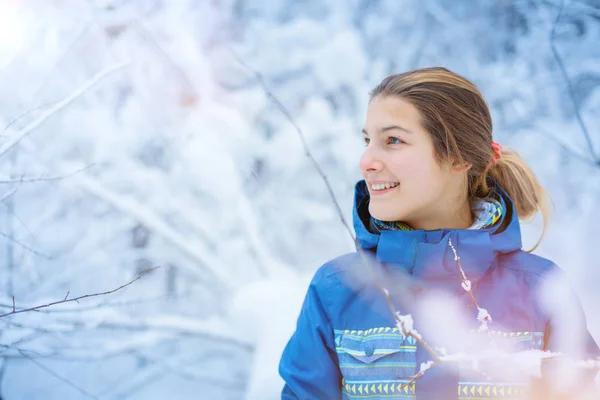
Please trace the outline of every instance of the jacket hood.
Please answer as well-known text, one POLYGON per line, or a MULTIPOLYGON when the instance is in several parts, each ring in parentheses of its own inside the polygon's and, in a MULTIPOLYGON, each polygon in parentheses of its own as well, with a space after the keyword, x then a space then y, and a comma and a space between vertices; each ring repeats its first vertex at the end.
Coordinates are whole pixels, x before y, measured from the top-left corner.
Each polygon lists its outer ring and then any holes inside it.
POLYGON ((374 233, 369 228, 371 216, 368 210, 369 195, 365 180, 360 180, 355 187, 353 218, 353 223, 358 243, 362 249, 375 252, 378 261, 389 264, 394 268, 399 268, 417 278, 427 281, 442 283, 450 280, 455 286, 460 273, 453 252, 448 243, 450 238, 460 257, 463 269, 470 280, 477 280, 490 268, 494 266, 499 255, 520 250, 522 246, 520 227, 512 200, 504 190, 493 180, 489 182, 495 196, 502 205, 503 211, 501 218, 495 225, 489 228, 474 230, 465 229, 417 230, 386 230, 374 233))

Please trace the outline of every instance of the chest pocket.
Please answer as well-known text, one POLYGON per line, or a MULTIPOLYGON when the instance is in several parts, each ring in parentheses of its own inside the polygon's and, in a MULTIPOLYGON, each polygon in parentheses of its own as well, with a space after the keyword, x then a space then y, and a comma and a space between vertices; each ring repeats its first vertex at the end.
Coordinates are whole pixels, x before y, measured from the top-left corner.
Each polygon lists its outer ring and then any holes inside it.
POLYGON ((414 386, 401 387, 407 383, 416 372, 416 344, 413 338, 406 338, 401 335, 397 328, 387 327, 378 327, 365 330, 335 330, 336 351, 338 356, 340 369, 344 379, 343 390, 346 398, 368 398, 375 399, 383 397, 390 398, 414 398, 414 386))

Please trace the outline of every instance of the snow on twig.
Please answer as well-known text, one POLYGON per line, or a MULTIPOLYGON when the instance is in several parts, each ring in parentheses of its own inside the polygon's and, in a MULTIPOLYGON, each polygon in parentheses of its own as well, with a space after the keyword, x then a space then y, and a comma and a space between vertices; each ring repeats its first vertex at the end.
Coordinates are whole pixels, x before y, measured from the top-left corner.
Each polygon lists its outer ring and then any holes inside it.
POLYGON ((7 143, 0 147, 0 158, 11 149, 30 133, 38 127, 50 117, 57 112, 64 108, 85 93, 103 79, 113 73, 123 68, 129 64, 127 63, 119 63, 103 70, 97 74, 74 93, 56 104, 46 111, 38 118, 19 131, 15 132, 13 137, 9 136, 10 138, 7 143))
MULTIPOLYGON (((211 251, 203 247, 201 243, 193 242, 186 237, 180 234, 167 225, 160 216, 151 209, 132 198, 115 192, 106 187, 96 180, 87 176, 75 175, 68 182, 78 186, 92 195, 109 204, 143 224, 197 262, 196 266, 203 270, 209 277, 218 282, 208 282, 219 287, 224 287, 229 280, 223 268, 214 267, 219 265, 218 260, 211 256, 211 251)), ((36 152, 33 144, 28 138, 24 138, 20 146, 30 152, 36 152)), ((200 274, 197 268, 184 264, 179 268, 184 268, 200 278, 207 278, 200 274)), ((44 166, 52 163, 43 161, 43 154, 38 154, 35 160, 44 166)), ((57 163, 59 173, 66 168, 57 163)))
POLYGON ((406 387, 413 385, 418 379, 422 378, 427 371, 431 368, 442 363, 441 361, 436 362, 432 361, 429 361, 425 363, 422 363, 420 367, 420 371, 415 375, 406 383, 402 385, 399 389, 399 391, 404 389, 406 387))
MULTIPOLYGON (((224 286, 229 280, 224 268, 216 268, 219 264, 218 260, 211 256, 209 251, 204 249, 197 243, 192 242, 166 224, 159 215, 133 198, 119 194, 104 186, 99 182, 89 177, 80 177, 75 181, 85 190, 115 207, 121 211, 131 216, 167 241, 181 250, 198 262, 198 266, 204 270, 204 272, 220 286, 224 286)), ((182 267, 187 269, 195 275, 199 275, 199 271, 185 263, 182 267)))
POLYGON ((28 183, 36 182, 51 181, 61 180, 82 172, 92 167, 95 164, 90 164, 73 172, 62 175, 54 176, 44 176, 43 174, 38 177, 27 177, 23 175, 19 177, 10 178, 6 177, 0 177, 0 184, 28 183))
POLYGON ((473 305, 477 308, 478 312, 477 320, 480 322, 479 331, 482 332, 489 332, 488 323, 492 321, 492 317, 487 310, 480 307, 476 300, 474 295, 472 291, 472 285, 470 280, 468 279, 460 262, 460 257, 457 251, 452 242, 451 238, 448 238, 448 244, 454 254, 455 260, 459 269, 461 276, 462 280, 461 285, 465 291, 469 294, 473 305))

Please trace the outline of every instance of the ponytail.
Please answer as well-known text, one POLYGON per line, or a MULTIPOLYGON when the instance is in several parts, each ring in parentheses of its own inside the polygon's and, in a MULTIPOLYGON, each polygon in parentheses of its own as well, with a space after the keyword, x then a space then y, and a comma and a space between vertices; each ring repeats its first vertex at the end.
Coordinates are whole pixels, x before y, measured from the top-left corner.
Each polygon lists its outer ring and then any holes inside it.
MULTIPOLYGON (((491 177, 505 190, 512 200, 519 219, 520 220, 528 220, 534 217, 538 211, 541 212, 543 221, 543 229, 539 239, 533 247, 534 248, 526 251, 531 252, 537 248, 541 242, 543 238, 550 219, 550 209, 551 201, 546 191, 541 185, 533 172, 516 151, 504 148, 495 165, 491 165, 487 173, 491 177)), ((490 192, 484 179, 482 183, 482 188, 484 192, 490 192)))

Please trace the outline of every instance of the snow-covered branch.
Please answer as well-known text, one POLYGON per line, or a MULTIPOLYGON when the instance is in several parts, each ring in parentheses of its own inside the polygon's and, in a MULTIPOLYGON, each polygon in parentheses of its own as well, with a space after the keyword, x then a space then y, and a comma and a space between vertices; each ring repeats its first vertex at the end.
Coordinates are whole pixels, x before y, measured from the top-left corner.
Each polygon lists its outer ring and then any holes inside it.
POLYGON ((455 261, 456 262, 460 272, 462 280, 461 285, 464 290, 469 294, 472 303, 478 311, 477 319, 480 323, 479 332, 489 332, 488 323, 492 321, 492 317, 491 316, 486 309, 481 308, 476 300, 472 290, 472 283, 467 277, 460 261, 460 257, 453 244, 451 238, 448 239, 448 244, 454 253, 455 261))
MULTIPOLYGON (((206 275, 200 277, 212 279, 212 283, 221 287, 226 286, 229 281, 228 276, 223 268, 218 268, 219 263, 217 259, 213 258, 208 250, 203 250, 201 243, 194 243, 170 227, 152 210, 132 198, 116 193, 90 177, 78 177, 76 183, 88 192, 110 204, 126 214, 131 216, 170 243, 184 252, 193 259, 198 261, 198 265, 206 275)), ((186 269, 198 276, 199 271, 184 264, 186 269)))
POLYGON ((9 141, 0 147, 0 158, 17 144, 24 138, 49 118, 56 113, 67 106, 85 93, 103 79, 113 73, 123 68, 129 64, 127 63, 120 63, 105 69, 97 74, 80 88, 68 97, 58 102, 46 111, 39 117, 21 130, 16 132, 10 132, 9 141))
MULTIPOLYGON (((93 166, 93 163, 83 168, 77 169, 76 171, 62 175, 52 176, 46 176, 42 173, 39 177, 35 177, 27 176, 23 175, 15 177, 4 177, 0 176, 0 184, 10 184, 25 183, 42 182, 62 180, 89 169, 93 166)), ((0 201, 4 200, 4 198, 0 198, 0 201)))

